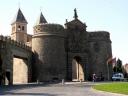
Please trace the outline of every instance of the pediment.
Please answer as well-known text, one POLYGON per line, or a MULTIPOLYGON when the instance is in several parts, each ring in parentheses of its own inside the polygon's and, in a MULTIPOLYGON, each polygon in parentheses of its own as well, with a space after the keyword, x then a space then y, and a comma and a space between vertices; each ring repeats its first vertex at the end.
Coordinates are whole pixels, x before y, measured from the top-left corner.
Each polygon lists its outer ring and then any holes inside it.
POLYGON ((86 26, 87 28, 86 24, 82 23, 79 19, 74 19, 76 20, 73 20, 69 22, 68 21, 65 25, 67 26, 67 28, 73 29, 77 27, 79 29, 85 29, 86 31, 86 26))

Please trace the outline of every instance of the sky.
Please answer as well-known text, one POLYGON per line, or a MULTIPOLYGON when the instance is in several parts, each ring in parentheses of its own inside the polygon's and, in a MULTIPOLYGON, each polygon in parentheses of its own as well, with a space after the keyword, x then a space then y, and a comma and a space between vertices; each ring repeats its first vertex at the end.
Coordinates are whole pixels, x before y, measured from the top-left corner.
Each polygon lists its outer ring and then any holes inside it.
POLYGON ((40 13, 41 10, 43 14, 48 22, 49 23, 55 23, 59 24, 64 25, 65 21, 65 19, 68 19, 68 21, 73 20, 74 11, 74 8, 76 8, 78 13, 78 18, 88 26, 87 29, 87 31, 106 31, 110 32, 110 36, 112 43, 112 52, 113 56, 122 60, 123 64, 128 63, 128 37, 128 0, 1 0, 0 7, 0 34, 5 35, 10 35, 11 33, 11 22, 16 14, 19 7, 20 7, 24 15, 28 22, 28 32, 29 34, 33 34, 33 27, 40 13))

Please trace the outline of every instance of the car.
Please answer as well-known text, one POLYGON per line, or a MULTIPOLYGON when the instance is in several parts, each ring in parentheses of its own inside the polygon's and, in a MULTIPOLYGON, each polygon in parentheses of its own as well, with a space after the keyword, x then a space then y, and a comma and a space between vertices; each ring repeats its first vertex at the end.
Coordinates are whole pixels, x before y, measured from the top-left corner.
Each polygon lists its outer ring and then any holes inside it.
POLYGON ((123 73, 115 73, 114 75, 113 73, 112 80, 113 81, 123 81, 124 80, 124 76, 123 73))

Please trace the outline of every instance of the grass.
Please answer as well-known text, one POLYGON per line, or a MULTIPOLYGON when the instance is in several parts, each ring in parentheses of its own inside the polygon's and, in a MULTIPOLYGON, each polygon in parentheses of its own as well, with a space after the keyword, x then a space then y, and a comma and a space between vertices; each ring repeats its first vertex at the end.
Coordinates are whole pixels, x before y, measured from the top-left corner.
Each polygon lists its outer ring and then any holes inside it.
POLYGON ((128 95, 128 82, 115 82, 113 83, 109 83, 103 84, 95 85, 93 88, 98 90, 110 92, 115 93, 125 94, 128 95))

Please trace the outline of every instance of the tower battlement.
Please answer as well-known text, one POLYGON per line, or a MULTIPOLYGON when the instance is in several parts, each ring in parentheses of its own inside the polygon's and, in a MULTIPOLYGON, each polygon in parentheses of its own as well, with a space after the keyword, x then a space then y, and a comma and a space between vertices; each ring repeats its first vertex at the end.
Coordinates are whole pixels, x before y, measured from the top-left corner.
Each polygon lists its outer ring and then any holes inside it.
POLYGON ((35 36, 40 34, 47 35, 55 35, 64 36, 65 35, 64 32, 64 27, 62 25, 58 24, 48 24, 44 23, 46 24, 41 24, 34 26, 34 34, 35 36))
POLYGON ((89 41, 107 41, 112 42, 110 40, 110 36, 109 32, 105 31, 95 31, 93 32, 89 32, 89 41))
POLYGON ((12 45, 17 46, 21 48, 23 48, 27 50, 31 50, 31 47, 27 46, 25 43, 19 42, 16 41, 11 39, 10 37, 0 35, 0 41, 8 43, 12 45))

